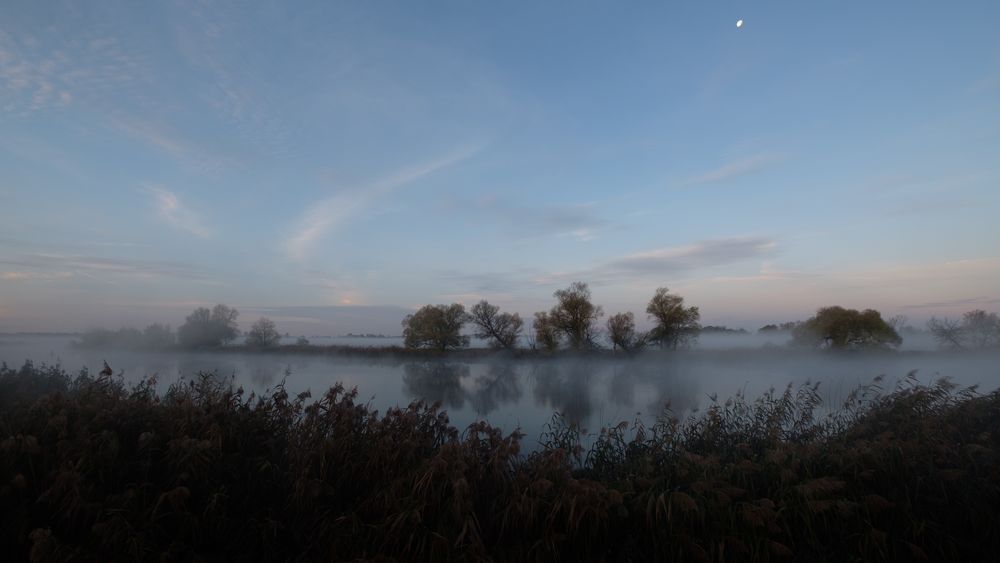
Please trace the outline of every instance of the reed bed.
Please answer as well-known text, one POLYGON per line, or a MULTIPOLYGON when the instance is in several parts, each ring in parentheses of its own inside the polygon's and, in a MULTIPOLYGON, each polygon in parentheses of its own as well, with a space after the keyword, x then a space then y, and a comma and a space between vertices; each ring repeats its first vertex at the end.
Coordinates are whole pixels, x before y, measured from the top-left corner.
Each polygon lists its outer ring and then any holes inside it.
POLYGON ((887 390, 879 380, 858 389, 833 413, 821 406, 816 385, 715 402, 703 412, 681 420, 667 411, 649 428, 638 422, 605 428, 590 449, 581 448, 579 429, 554 415, 537 452, 521 453, 521 433, 506 434, 482 422, 458 431, 439 407, 418 402, 380 414, 357 400, 356 392, 336 385, 318 397, 290 396, 282 384, 262 395, 249 394, 211 373, 177 383, 159 396, 154 379, 126 387, 120 379, 27 364, 18 369, 0 365, 0 549, 11 561, 155 561, 268 560, 279 561, 993 561, 1000 547, 999 394, 957 388, 946 380, 923 386, 912 379, 887 390))

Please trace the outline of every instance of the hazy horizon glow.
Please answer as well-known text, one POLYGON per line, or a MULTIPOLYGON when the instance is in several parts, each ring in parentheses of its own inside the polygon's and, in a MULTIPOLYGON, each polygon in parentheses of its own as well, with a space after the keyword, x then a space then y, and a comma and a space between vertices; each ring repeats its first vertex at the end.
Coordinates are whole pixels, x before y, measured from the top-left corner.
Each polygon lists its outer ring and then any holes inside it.
POLYGON ((428 303, 489 301, 526 315, 551 306, 553 290, 584 280, 607 313, 631 310, 640 318, 655 287, 667 285, 702 310, 703 322, 748 328, 805 317, 822 305, 872 308, 920 321, 974 309, 1000 310, 1000 36, 993 29, 1000 3, 974 0, 958 7, 938 2, 746 3, 542 5, 305 2, 286 5, 219 2, 81 3, 8 1, 0 9, 0 332, 82 330, 90 327, 179 321, 195 306, 223 302, 240 308, 245 324, 262 314, 337 331, 395 332, 404 311, 428 303))

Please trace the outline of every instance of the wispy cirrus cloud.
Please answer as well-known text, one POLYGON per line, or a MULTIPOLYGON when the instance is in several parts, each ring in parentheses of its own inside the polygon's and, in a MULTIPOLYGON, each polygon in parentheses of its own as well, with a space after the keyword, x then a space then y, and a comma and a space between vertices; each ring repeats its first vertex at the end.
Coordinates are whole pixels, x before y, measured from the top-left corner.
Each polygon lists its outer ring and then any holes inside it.
POLYGON ((918 304, 904 305, 903 308, 916 309, 933 308, 931 309, 944 308, 949 308, 961 306, 964 307, 979 307, 1000 304, 1000 298, 992 298, 985 296, 976 297, 934 302, 929 302, 918 304))
POLYGON ((716 183, 751 174, 782 162, 786 157, 779 153, 761 153, 751 156, 732 160, 714 169, 687 180, 683 185, 695 185, 716 183))
POLYGON ((533 283, 532 280, 538 277, 539 271, 532 268, 522 268, 511 271, 496 271, 471 273, 454 270, 446 270, 439 272, 439 278, 449 286, 457 287, 463 292, 481 294, 495 294, 508 292, 533 283))
POLYGON ((42 281, 67 278, 73 276, 73 272, 48 272, 26 271, 9 271, 5 272, 0 272, 0 280, 9 281, 42 281))
POLYGON ((461 162, 476 154, 483 147, 479 145, 470 145, 454 151, 440 158, 424 162, 401 170, 358 189, 347 190, 313 204, 298 222, 292 234, 286 242, 287 253, 293 259, 301 261, 315 242, 346 221, 361 214, 375 202, 392 192, 423 177, 461 162))
POLYGON ((773 254, 777 243, 771 239, 760 237, 732 237, 727 238, 704 240, 687 246, 662 248, 630 254, 597 267, 592 271, 596 274, 607 276, 652 275, 669 275, 709 267, 723 265, 751 258, 759 258, 773 254))
POLYGON ((9 279, 52 279, 69 277, 76 275, 107 281, 106 276, 126 276, 136 278, 168 278, 198 280, 205 280, 204 274, 191 266, 174 262, 101 257, 82 255, 47 253, 33 253, 10 258, 0 257, 0 265, 15 268, 6 274, 10 274, 9 279))
POLYGON ((177 194, 161 187, 148 187, 147 191, 153 196, 156 207, 161 217, 175 227, 201 238, 209 238, 213 233, 203 225, 199 215, 183 204, 177 194))
POLYGON ((446 206, 461 209, 463 214, 475 214, 477 222, 482 219, 498 223, 502 228, 509 230, 512 236, 523 237, 555 236, 573 238, 584 243, 596 238, 601 230, 607 227, 609 223, 596 212, 597 205, 592 202, 557 205, 546 205, 542 204, 524 205, 501 196, 490 194, 474 200, 458 197, 446 202, 446 206))
POLYGON ((769 257, 776 252, 777 244, 774 240, 762 237, 732 237, 699 241, 686 246, 668 247, 633 253, 599 263, 591 267, 573 270, 544 273, 532 268, 524 268, 511 272, 495 272, 469 273, 453 271, 441 272, 440 277, 462 291, 474 293, 485 293, 514 292, 531 287, 560 285, 578 281, 586 281, 593 284, 606 284, 628 281, 655 279, 679 276, 709 268, 769 257))

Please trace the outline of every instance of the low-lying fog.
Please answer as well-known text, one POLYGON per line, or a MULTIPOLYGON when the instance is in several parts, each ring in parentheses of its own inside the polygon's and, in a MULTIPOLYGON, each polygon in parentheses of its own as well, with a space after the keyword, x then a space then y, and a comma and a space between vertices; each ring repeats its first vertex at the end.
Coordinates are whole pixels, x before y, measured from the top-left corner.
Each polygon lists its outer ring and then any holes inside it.
MULTIPOLYGON (((920 381, 928 382, 945 375, 962 385, 979 385, 984 392, 1000 387, 1000 353, 959 354, 916 350, 873 354, 830 354, 777 347, 788 339, 786 335, 708 335, 701 337, 699 349, 669 354, 656 353, 631 359, 604 358, 541 360, 410 361, 393 358, 369 359, 310 354, 268 354, 233 351, 186 352, 150 352, 82 349, 71 346, 72 337, 56 336, 0 335, 0 361, 19 367, 27 358, 36 363, 59 364, 72 373, 86 366, 94 374, 102 368, 104 359, 129 382, 149 374, 158 374, 162 391, 180 377, 189 377, 200 371, 214 371, 251 390, 261 391, 278 383, 288 370, 287 389, 294 393, 310 388, 315 396, 337 382, 359 389, 359 398, 382 411, 391 406, 405 405, 415 399, 442 402, 453 424, 460 428, 482 418, 509 431, 519 427, 526 433, 525 446, 531 449, 555 410, 594 433, 602 426, 635 419, 637 415, 650 424, 668 403, 680 415, 708 404, 710 394, 724 398, 741 391, 754 398, 769 388, 818 380, 829 405, 839 404, 851 389, 881 374, 887 376, 886 388, 915 369, 920 381)), ((377 339, 382 346, 395 343, 390 339, 377 339)), ((328 344, 332 342, 314 339, 313 344, 328 344)))

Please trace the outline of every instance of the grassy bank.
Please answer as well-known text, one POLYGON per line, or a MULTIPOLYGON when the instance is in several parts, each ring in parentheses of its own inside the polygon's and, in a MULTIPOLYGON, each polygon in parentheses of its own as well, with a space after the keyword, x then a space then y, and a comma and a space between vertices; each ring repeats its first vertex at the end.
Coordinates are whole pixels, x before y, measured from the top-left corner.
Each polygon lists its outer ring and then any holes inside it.
POLYGON ((290 560, 705 561, 992 560, 1000 545, 1000 463, 1000 393, 980 395, 942 383, 881 391, 876 384, 860 389, 832 416, 814 419, 820 399, 812 386, 751 400, 737 397, 682 422, 665 414, 655 426, 608 428, 590 451, 581 451, 575 429, 555 417, 543 440, 547 446, 528 457, 519 453, 519 437, 479 424, 458 432, 438 408, 418 403, 381 414, 356 401, 355 394, 337 385, 319 397, 290 397, 280 386, 264 396, 247 395, 207 375, 157 396, 150 381, 127 389, 120 381, 27 364, 20 369, 0 368, 0 548, 14 560, 53 561, 168 560, 290 560))

